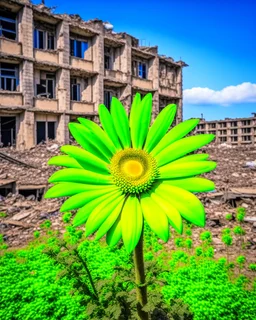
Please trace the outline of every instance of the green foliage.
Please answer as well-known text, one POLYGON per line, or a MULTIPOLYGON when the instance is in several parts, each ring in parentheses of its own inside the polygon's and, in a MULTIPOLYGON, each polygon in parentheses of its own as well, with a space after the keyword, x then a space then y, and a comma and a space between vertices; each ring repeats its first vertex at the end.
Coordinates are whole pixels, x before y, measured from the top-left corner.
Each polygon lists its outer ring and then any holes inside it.
POLYGON ((210 244, 212 241, 212 235, 210 231, 205 231, 200 234, 200 239, 206 243, 206 244, 210 244))
POLYGON ((225 219, 229 221, 232 220, 232 215, 233 214, 229 213, 227 215, 226 213, 225 219))
POLYGON ((40 228, 43 229, 49 229, 51 226, 51 221, 49 220, 45 220, 41 225, 40 223, 40 228))
POLYGON ((223 234, 221 239, 224 244, 228 246, 231 246, 233 242, 233 239, 231 235, 229 234, 223 234))
POLYGON ((188 238, 189 239, 185 239, 184 244, 186 248, 191 249, 193 244, 193 243, 192 239, 188 238))
POLYGON ((8 215, 4 212, 0 212, 0 218, 3 218, 7 216, 8 215))
POLYGON ((184 247, 183 238, 177 237, 179 238, 175 238, 174 241, 175 244, 177 248, 181 248, 184 247))
POLYGON ((185 235, 190 236, 192 236, 192 230, 191 229, 187 229, 186 231, 185 229, 185 235))
POLYGON ((3 244, 4 243, 3 234, 0 234, 0 244, 3 244))
POLYGON ((40 235, 40 231, 36 230, 35 232, 34 230, 33 236, 34 234, 34 238, 39 238, 40 235))
POLYGON ((241 207, 238 207, 237 210, 236 217, 237 221, 241 223, 242 222, 244 221, 244 218, 246 214, 246 212, 245 208, 241 207))
POLYGON ((67 212, 63 214, 62 219, 64 223, 69 223, 70 222, 72 217, 72 213, 71 212, 67 212))
POLYGON ((235 226, 233 229, 234 234, 237 235, 245 235, 245 230, 240 226, 235 226))
POLYGON ((255 271, 256 271, 256 264, 250 264, 249 267, 250 270, 255 271))
POLYGON ((245 256, 241 256, 243 255, 239 256, 236 258, 236 262, 241 266, 245 263, 246 259, 245 256))

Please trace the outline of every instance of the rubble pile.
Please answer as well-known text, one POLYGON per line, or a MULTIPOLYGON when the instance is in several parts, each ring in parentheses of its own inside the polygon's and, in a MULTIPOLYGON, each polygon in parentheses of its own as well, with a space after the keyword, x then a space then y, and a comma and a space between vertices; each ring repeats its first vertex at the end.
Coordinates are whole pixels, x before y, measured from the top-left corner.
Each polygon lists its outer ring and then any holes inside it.
MULTIPOLYGON (((226 227, 232 228, 235 224, 235 220, 227 221, 225 217, 227 213, 232 213, 235 218, 236 207, 242 206, 246 208, 247 216, 247 220, 244 227, 246 231, 246 235, 244 240, 247 244, 249 261, 256 262, 256 215, 255 211, 256 203, 256 190, 252 197, 245 196, 238 193, 232 201, 225 197, 230 188, 247 188, 256 189, 256 165, 254 168, 254 162, 256 159, 256 149, 252 147, 229 147, 224 145, 216 147, 212 146, 203 148, 199 151, 210 155, 210 160, 216 161, 218 165, 214 171, 204 175, 205 177, 214 181, 217 189, 213 192, 197 194, 205 207, 207 218, 206 228, 213 233, 213 240, 214 244, 217 249, 216 255, 220 254, 226 249, 221 241, 221 230, 226 227)), ((34 195, 30 195, 24 196, 20 194, 13 194, 9 193, 6 197, 0 196, 0 212, 6 214, 0 218, 0 233, 4 235, 4 239, 9 246, 14 247, 24 246, 29 240, 33 239, 33 232, 40 229, 40 224, 47 219, 51 221, 53 228, 64 232, 65 228, 62 222, 62 214, 59 213, 59 208, 65 199, 43 199, 39 201, 35 199, 34 195)), ((60 154, 60 146, 54 141, 46 145, 43 144, 26 151, 20 151, 10 148, 2 148, 0 151, 14 158, 37 167, 37 169, 25 167, 24 166, 9 162, 0 158, 0 180, 9 179, 13 179, 17 181, 17 185, 44 185, 48 188, 47 183, 48 177, 57 169, 47 165, 47 161, 53 156, 60 154)), ((204 229, 195 227, 193 235, 195 245, 199 245, 199 235, 204 229)))

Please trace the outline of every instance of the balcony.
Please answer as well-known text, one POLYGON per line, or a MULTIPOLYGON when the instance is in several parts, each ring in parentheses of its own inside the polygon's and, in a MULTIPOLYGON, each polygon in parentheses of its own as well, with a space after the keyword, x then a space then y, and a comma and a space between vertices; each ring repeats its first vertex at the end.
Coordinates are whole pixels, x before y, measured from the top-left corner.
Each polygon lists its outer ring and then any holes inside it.
POLYGON ((72 67, 73 68, 77 69, 81 69, 85 71, 93 72, 93 62, 88 60, 83 59, 75 57, 71 56, 73 57, 70 57, 70 63, 72 67))
POLYGON ((34 107, 40 110, 51 111, 58 111, 58 101, 57 99, 39 98, 34 98, 34 107))
POLYGON ((58 54, 56 51, 48 51, 46 50, 34 49, 34 56, 36 60, 42 62, 46 62, 58 64, 59 63, 59 59, 58 54))
POLYGON ((90 102, 71 101, 71 110, 78 113, 93 113, 94 111, 94 103, 90 102))
POLYGON ((179 96, 177 91, 176 88, 169 87, 159 86, 159 94, 162 95, 167 96, 173 98, 178 98, 179 96))
POLYGON ((23 96, 21 92, 11 91, 4 91, 0 90, 0 106, 12 106, 10 107, 17 106, 22 106, 23 104, 23 96))
POLYGON ((143 89, 147 91, 149 91, 153 90, 153 82, 151 80, 145 79, 134 77, 132 79, 132 86, 135 87, 139 88, 143 90, 143 89))
POLYGON ((112 78, 118 81, 126 82, 127 80, 126 74, 125 74, 122 72, 118 70, 111 70, 105 69, 104 73, 105 77, 112 78))
POLYGON ((3 38, 0 38, 0 44, 1 52, 6 54, 15 55, 21 55, 22 53, 22 47, 21 43, 16 42, 16 41, 3 38))

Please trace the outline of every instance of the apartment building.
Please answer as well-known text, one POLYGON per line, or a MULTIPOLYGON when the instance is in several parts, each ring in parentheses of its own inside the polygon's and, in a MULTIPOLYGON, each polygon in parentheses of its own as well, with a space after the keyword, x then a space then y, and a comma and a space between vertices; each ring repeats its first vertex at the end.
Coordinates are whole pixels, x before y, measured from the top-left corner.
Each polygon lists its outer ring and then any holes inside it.
POLYGON ((75 121, 80 115, 98 122, 98 105, 104 103, 109 109, 112 96, 118 97, 124 105, 127 111, 136 92, 144 95, 150 91, 153 95, 153 113, 155 117, 163 107, 171 103, 178 104, 177 122, 182 121, 182 68, 188 66, 182 61, 175 62, 172 58, 159 55, 157 47, 151 47, 139 46, 139 40, 126 33, 114 33, 110 24, 97 19, 84 22, 79 15, 54 14, 51 9, 42 4, 34 5, 28 0, 0 0, 0 76, 1 80, 0 95, 0 146, 14 145, 19 149, 27 149, 43 141, 55 139, 61 143, 68 143, 70 138, 67 125, 71 121, 75 121))
POLYGON ((232 145, 239 145, 254 144, 256 141, 256 113, 253 113, 253 117, 245 118, 238 118, 234 119, 226 118, 223 120, 205 121, 205 119, 201 119, 201 120, 197 127, 195 131, 196 134, 211 133, 216 135, 215 143, 220 144, 224 143, 232 145))

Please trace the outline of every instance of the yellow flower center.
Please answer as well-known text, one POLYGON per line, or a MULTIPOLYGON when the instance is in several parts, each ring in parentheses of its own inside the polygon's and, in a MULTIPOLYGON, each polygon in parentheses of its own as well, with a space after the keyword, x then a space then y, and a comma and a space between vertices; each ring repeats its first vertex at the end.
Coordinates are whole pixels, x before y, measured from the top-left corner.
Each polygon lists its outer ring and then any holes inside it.
POLYGON ((110 169, 114 182, 120 189, 126 193, 138 193, 146 191, 151 187, 158 175, 158 171, 156 161, 150 154, 143 150, 136 150, 131 148, 127 148, 116 153, 111 160, 110 169))
POLYGON ((123 170, 126 174, 131 176, 132 177, 140 177, 143 172, 143 166, 139 161, 135 160, 130 160, 126 162, 125 162, 123 166, 123 170))

